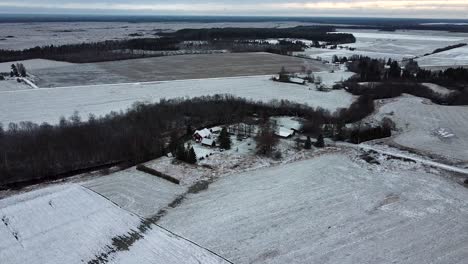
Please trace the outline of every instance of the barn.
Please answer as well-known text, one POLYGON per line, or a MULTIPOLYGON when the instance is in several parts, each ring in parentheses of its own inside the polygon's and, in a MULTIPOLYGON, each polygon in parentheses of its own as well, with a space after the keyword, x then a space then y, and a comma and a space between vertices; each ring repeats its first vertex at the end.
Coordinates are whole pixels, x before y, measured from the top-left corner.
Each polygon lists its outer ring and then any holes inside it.
POLYGON ((208 138, 204 138, 203 140, 202 138, 201 144, 205 146, 212 147, 216 147, 216 143, 214 139, 208 138))
POLYGON ((193 135, 194 140, 198 142, 200 142, 204 139, 207 138, 211 138, 211 134, 212 134, 210 130, 206 128, 203 129, 195 131, 193 135))

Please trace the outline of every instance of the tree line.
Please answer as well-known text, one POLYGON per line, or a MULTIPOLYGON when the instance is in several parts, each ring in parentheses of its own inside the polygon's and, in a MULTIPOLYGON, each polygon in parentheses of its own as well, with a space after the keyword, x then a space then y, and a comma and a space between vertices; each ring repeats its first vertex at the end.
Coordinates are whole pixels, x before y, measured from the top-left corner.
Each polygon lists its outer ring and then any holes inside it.
POLYGON ((235 40, 259 39, 278 38, 290 38, 303 39, 315 41, 323 41, 332 44, 354 43, 356 40, 352 34, 342 33, 333 34, 329 32, 335 31, 335 27, 325 26, 297 26, 299 27, 283 28, 215 28, 193 29, 183 29, 170 33, 162 33, 163 36, 171 37, 176 39, 183 40, 235 40))
POLYGON ((368 100, 366 96, 361 97, 347 109, 342 109, 334 113, 318 108, 314 108, 284 100, 264 103, 228 96, 216 95, 185 100, 181 99, 163 100, 155 104, 136 104, 126 112, 119 113, 113 112, 100 118, 90 115, 87 121, 82 121, 77 113, 67 119, 62 117, 58 125, 36 124, 30 122, 10 123, 6 129, 0 128, 0 185, 27 183, 33 181, 55 179, 68 172, 115 163, 124 162, 129 166, 159 157, 168 152, 169 136, 175 131, 179 133, 191 133, 191 127, 204 127, 215 124, 227 124, 240 121, 255 114, 262 117, 282 115, 299 116, 305 118, 318 127, 326 123, 347 123, 357 121, 370 114, 374 109, 373 102, 368 100))
POLYGON ((141 39, 118 40, 111 40, 100 42, 61 45, 59 46, 51 45, 40 47, 39 46, 32 48, 21 50, 0 50, 0 62, 4 62, 31 59, 46 59, 71 62, 76 63, 83 63, 105 61, 110 61, 128 59, 145 57, 150 55, 127 53, 116 53, 115 50, 178 50, 178 41, 168 38, 139 38, 141 39))

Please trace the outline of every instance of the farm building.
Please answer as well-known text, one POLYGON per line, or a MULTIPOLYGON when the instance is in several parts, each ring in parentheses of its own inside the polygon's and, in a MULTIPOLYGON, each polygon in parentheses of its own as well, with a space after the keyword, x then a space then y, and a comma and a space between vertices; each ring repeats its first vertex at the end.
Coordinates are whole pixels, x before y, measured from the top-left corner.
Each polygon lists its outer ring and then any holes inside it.
POLYGON ((201 144, 205 146, 214 147, 216 146, 216 143, 214 139, 208 138, 204 138, 203 140, 202 138, 201 144))
POLYGON ((274 133, 278 136, 282 138, 288 138, 292 137, 295 133, 295 131, 294 130, 282 127, 279 127, 277 131, 274 133))
POLYGON ((193 137, 195 141, 200 142, 204 139, 207 138, 211 138, 211 136, 212 132, 209 129, 205 128, 204 129, 198 130, 197 130, 194 132, 193 137))
POLYGON ((215 134, 219 134, 221 132, 222 128, 222 127, 217 126, 210 129, 211 134, 212 133, 215 134))

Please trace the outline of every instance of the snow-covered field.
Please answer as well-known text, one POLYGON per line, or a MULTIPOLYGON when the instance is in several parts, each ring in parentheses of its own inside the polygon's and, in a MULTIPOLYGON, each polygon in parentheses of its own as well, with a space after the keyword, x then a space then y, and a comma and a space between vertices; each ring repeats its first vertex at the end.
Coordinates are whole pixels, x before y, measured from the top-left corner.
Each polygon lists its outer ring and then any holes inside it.
POLYGON ((143 217, 148 217, 152 216, 167 205, 179 195, 185 192, 186 188, 169 182, 160 178, 138 171, 133 167, 123 171, 117 172, 110 175, 96 178, 84 182, 80 184, 96 192, 117 204, 122 208, 143 217))
POLYGON ((393 139, 394 142, 403 146, 430 154, 449 159, 451 161, 468 161, 468 133, 466 129, 468 126, 468 106, 444 106, 433 104, 425 99, 408 95, 389 100, 381 106, 373 117, 377 120, 388 117, 393 120, 401 131, 393 139))
POLYGON ((452 93, 452 90, 448 89, 447 88, 436 84, 430 83, 423 83, 423 85, 427 87, 433 91, 440 94, 444 95, 448 95, 448 94, 452 93))
POLYGON ((0 63, 0 72, 5 72, 9 73, 11 70, 11 66, 12 64, 21 63, 24 65, 27 71, 32 70, 48 69, 52 68, 56 68, 73 65, 73 63, 72 63, 57 61, 42 59, 32 59, 30 60, 16 61, 12 62, 8 62, 0 63))
MULTIPOLYGON (((314 107, 321 107, 328 110, 333 111, 339 108, 347 108, 354 101, 354 97, 343 90, 335 90, 327 93, 317 91, 313 89, 309 90, 308 86, 275 82, 271 81, 269 76, 256 76, 252 77, 221 78, 141 83, 106 85, 82 86, 62 88, 39 89, 0 93, 0 122, 6 124, 10 122, 30 121, 38 123, 47 122, 53 124, 58 123, 60 116, 71 116, 76 109, 85 120, 91 112, 96 115, 104 115, 112 111, 126 110, 135 102, 158 102, 161 98, 192 97, 219 94, 230 94, 255 100, 265 101, 286 99, 300 103, 304 103, 314 107)), ((349 72, 337 72, 333 74, 326 72, 323 80, 329 82, 348 78, 353 74, 349 72)), ((313 74, 320 76, 320 73, 313 74)))
POLYGON ((206 191, 189 196, 183 204, 172 210, 160 221, 161 225, 198 242, 236 263, 430 263, 463 263, 468 257, 466 228, 468 215, 467 204, 468 194, 465 188, 442 177, 425 172, 415 166, 404 169, 399 166, 385 167, 367 164, 364 160, 354 160, 343 154, 330 154, 313 159, 224 177, 211 184, 206 191))
POLYGON ((31 89, 32 87, 23 82, 17 82, 16 79, 9 79, 7 80, 1 80, 0 83, 0 92, 9 91, 14 91, 31 89))
MULTIPOLYGON (((468 66, 468 46, 461 47, 442 52, 423 57, 417 60, 420 66, 426 67, 435 66, 468 66)), ((462 43, 468 43, 468 40, 466 40, 462 43)))
MULTIPOLYGON (((42 189, 0 200, 0 263, 4 264, 43 263, 53 264, 72 263, 86 263, 101 256, 110 263, 226 263, 222 259, 182 238, 177 236, 154 225, 150 225, 147 233, 142 234, 126 251, 114 244, 139 228, 142 222, 139 217, 124 210, 95 193, 83 187, 73 184, 67 184, 42 189), (114 248, 114 253, 104 256, 100 254, 114 248)), ((106 263, 101 260, 92 263, 106 263)))
MULTIPOLYGON (((340 57, 347 56, 352 56, 353 54, 367 56, 375 58, 390 58, 398 60, 419 56, 432 52, 436 49, 455 44, 468 42, 468 34, 458 33, 439 32, 429 31, 418 31, 410 30, 391 32, 382 32, 374 30, 342 30, 346 33, 352 33, 356 38, 356 43, 340 45, 356 49, 352 51, 345 49, 341 49, 331 50, 327 49, 311 48, 302 53, 313 58, 320 57, 325 60, 331 61, 334 54, 340 57)), ((455 60, 450 57, 446 57, 440 65, 452 65, 455 63, 463 63, 465 53, 460 51, 459 58, 455 60)), ((425 64, 427 60, 431 60, 430 57, 420 59, 421 64, 425 64)))
POLYGON ((172 22, 139 23, 119 22, 73 22, 63 23, 59 22, 11 23, 3 23, 0 29, 0 49, 10 49, 17 50, 39 46, 50 45, 59 45, 102 41, 116 39, 120 39, 154 37, 156 33, 189 28, 211 28, 234 27, 258 27, 262 28, 281 27, 291 27, 312 24, 290 21, 282 22, 230 22, 208 23, 172 22), (128 36, 135 33, 140 36, 128 36))

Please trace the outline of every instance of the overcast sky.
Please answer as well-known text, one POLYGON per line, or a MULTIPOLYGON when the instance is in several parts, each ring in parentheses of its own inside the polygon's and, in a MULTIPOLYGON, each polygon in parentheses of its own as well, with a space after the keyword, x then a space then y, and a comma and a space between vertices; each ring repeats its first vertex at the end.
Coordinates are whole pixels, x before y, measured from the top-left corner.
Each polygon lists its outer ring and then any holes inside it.
POLYGON ((203 0, 199 1, 181 0, 59 0, 0 0, 0 13, 25 13, 84 14, 144 14, 167 15, 261 15, 284 16, 356 16, 381 17, 463 18, 468 19, 468 0, 296 0, 290 1, 268 0, 203 0))

